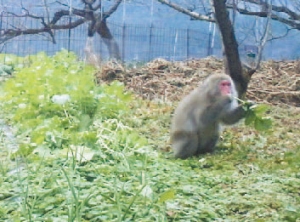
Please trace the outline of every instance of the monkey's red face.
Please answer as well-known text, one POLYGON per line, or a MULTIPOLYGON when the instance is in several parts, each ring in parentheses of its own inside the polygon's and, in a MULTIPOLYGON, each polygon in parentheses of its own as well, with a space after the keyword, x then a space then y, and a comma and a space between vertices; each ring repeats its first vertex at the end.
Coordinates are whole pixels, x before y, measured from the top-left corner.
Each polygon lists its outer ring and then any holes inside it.
POLYGON ((231 89, 232 85, 231 87, 231 82, 227 80, 222 80, 219 85, 219 88, 222 95, 231 95, 232 91, 231 89))

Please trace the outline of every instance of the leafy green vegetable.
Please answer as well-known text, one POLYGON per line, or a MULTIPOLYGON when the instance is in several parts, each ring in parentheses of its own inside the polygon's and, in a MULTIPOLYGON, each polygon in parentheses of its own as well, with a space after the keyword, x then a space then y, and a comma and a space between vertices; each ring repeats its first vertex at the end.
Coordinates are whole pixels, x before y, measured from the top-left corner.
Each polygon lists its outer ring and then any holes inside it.
POLYGON ((167 201, 170 200, 174 199, 175 197, 175 192, 172 188, 171 190, 166 191, 160 195, 160 197, 158 201, 158 202, 162 203, 167 201))
POLYGON ((265 131, 269 130, 272 126, 272 121, 270 117, 266 117, 262 116, 268 111, 269 111, 269 107, 267 105, 263 104, 254 104, 251 102, 245 101, 238 99, 241 103, 243 107, 246 112, 245 123, 245 125, 253 125, 256 130, 261 131, 265 131))
MULTIPOLYGON (((93 67, 86 65, 79 61, 74 53, 69 53, 66 51, 61 51, 52 57, 48 57, 43 53, 39 53, 28 67, 17 69, 15 77, 6 81, 3 87, 4 91, 0 99, 3 110, 14 125, 18 125, 18 134, 23 138, 29 138, 24 143, 24 147, 30 147, 17 154, 28 155, 33 152, 34 148, 40 145, 46 145, 52 149, 68 147, 71 145, 84 145, 93 148, 97 148, 97 128, 93 125, 95 120, 122 119, 129 114, 129 105, 133 100, 132 95, 125 91, 123 83, 118 82, 114 82, 109 85, 105 85, 99 86, 95 85, 94 76, 95 71, 93 67)), ((139 143, 140 138, 137 133, 133 130, 127 127, 125 131, 118 128, 116 130, 120 144, 127 143, 134 145, 139 143)), ((105 127, 111 130, 115 128, 113 124, 105 127)))

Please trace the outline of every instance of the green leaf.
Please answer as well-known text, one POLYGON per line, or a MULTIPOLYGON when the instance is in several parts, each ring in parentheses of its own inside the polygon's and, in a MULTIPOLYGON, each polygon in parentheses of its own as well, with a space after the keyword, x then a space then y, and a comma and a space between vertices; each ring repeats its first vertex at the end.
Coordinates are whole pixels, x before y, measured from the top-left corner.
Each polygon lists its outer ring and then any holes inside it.
POLYGON ((90 161, 93 157, 95 153, 95 151, 94 151, 89 148, 82 146, 71 146, 69 150, 68 151, 68 157, 70 158, 74 158, 78 161, 82 163, 82 162, 86 162, 90 161))
POLYGON ((249 108, 255 111, 254 112, 258 115, 263 114, 269 110, 270 108, 268 105, 264 104, 257 104, 259 105, 255 105, 249 108))
POLYGON ((254 124, 255 129, 259 131, 265 131, 269 130, 272 126, 272 120, 268 117, 263 117, 259 118, 256 118, 254 124))
POLYGON ((87 130, 88 130, 88 129, 92 122, 92 120, 89 115, 85 114, 84 114, 80 116, 79 131, 82 131, 80 132, 87 130))
POLYGON ((254 104, 254 106, 252 102, 245 101, 238 99, 241 103, 246 113, 245 120, 245 125, 249 125, 253 124, 255 129, 259 131, 265 131, 271 128, 272 124, 272 122, 270 118, 268 117, 263 117, 261 116, 269 110, 269 106, 264 104, 254 104))
POLYGON ((255 121, 256 117, 255 112, 254 114, 253 110, 248 110, 246 114, 245 121, 245 125, 249 125, 255 121))
POLYGON ((161 194, 158 201, 159 203, 163 203, 167 201, 168 200, 174 199, 175 197, 175 191, 172 189, 169 190, 161 194))

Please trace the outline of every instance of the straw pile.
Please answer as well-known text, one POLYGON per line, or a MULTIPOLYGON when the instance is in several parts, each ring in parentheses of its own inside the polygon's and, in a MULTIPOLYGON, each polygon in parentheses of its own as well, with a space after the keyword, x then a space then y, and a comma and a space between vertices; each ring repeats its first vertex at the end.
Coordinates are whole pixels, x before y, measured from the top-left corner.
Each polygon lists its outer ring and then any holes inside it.
MULTIPOLYGON (((205 78, 212 73, 219 73, 223 72, 223 61, 212 57, 202 59, 182 62, 170 62, 163 59, 157 59, 148 63, 143 66, 139 67, 126 68, 117 62, 110 61, 103 65, 100 70, 96 75, 98 82, 110 82, 114 80, 118 80, 124 83, 128 89, 132 91, 146 99, 152 100, 177 101, 194 88, 205 78)), ((261 67, 252 77, 247 94, 247 98, 253 101, 279 105, 280 104, 290 105, 300 107, 300 61, 268 61, 262 62, 261 67)))

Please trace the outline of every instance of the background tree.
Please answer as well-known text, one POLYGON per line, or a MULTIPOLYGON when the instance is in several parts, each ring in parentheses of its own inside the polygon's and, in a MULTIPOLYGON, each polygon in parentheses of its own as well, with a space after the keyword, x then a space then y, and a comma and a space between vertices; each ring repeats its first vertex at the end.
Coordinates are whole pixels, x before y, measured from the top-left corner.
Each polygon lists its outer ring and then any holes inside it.
POLYGON ((235 37, 233 25, 231 23, 228 13, 226 9, 225 1, 213 0, 213 4, 215 12, 215 18, 219 28, 222 38, 223 45, 225 57, 225 69, 227 73, 229 73, 233 80, 235 81, 239 95, 243 95, 246 92, 248 84, 248 79, 244 77, 242 66, 239 55, 238 49, 238 45, 235 37))
POLYGON ((300 1, 279 2, 280 6, 274 5, 273 1, 263 0, 218 0, 220 1, 214 0, 210 1, 206 0, 197 0, 177 1, 159 0, 157 1, 172 8, 177 11, 187 15, 193 20, 198 20, 212 22, 217 22, 223 42, 225 59, 225 71, 230 74, 236 83, 240 94, 241 95, 245 93, 251 77, 259 67, 264 46, 267 41, 272 38, 270 31, 270 20, 274 20, 286 25, 287 25, 287 32, 293 29, 300 29, 300 1), (267 19, 266 24, 260 38, 256 60, 254 65, 250 67, 246 64, 241 64, 240 57, 238 51, 238 46, 235 35, 233 25, 236 12, 237 13, 252 16, 262 17, 267 19), (233 21, 230 22, 228 9, 232 10, 232 15, 233 21))
POLYGON ((9 29, 1 30, 0 37, 0 43, 3 43, 16 37, 22 35, 28 35, 46 33, 50 36, 53 43, 56 43, 54 30, 73 29, 83 24, 89 23, 87 36, 92 37, 96 33, 100 35, 101 38, 107 47, 111 58, 119 59, 121 58, 118 44, 111 33, 107 25, 106 20, 116 11, 122 0, 115 0, 111 6, 107 11, 104 11, 101 0, 84 0, 76 1, 78 8, 68 4, 66 4, 61 1, 55 1, 55 4, 59 5, 61 9, 57 9, 53 14, 49 11, 50 5, 46 0, 42 1, 46 12, 41 15, 33 12, 24 6, 22 4, 21 6, 23 13, 21 14, 8 10, 2 11, 2 14, 10 15, 18 17, 34 19, 35 20, 40 20, 40 27, 34 29, 30 29, 21 27, 16 27, 12 24, 9 29), (75 20, 65 20, 61 18, 75 15, 75 20))

